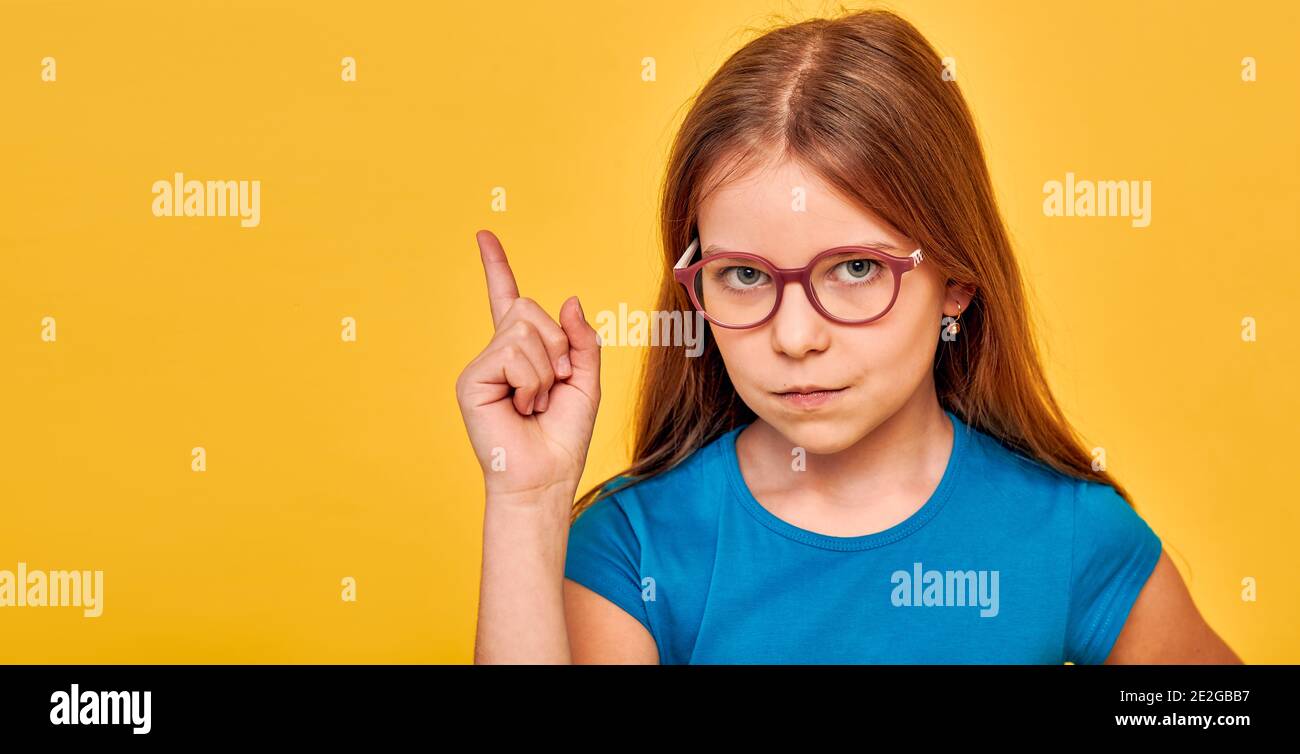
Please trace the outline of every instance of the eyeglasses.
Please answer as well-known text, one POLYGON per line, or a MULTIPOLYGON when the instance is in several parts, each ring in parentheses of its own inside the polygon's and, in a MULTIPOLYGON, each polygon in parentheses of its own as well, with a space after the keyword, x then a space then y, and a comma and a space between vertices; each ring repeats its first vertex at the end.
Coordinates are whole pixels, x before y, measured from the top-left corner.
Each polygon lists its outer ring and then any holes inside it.
POLYGON ((705 257, 692 264, 687 264, 700 247, 697 236, 673 267, 675 280, 685 287, 693 305, 709 321, 724 328, 741 329, 762 325, 774 316, 779 307, 785 285, 798 280, 816 310, 827 319, 841 324, 865 324, 881 318, 891 309, 898 295, 903 275, 921 264, 924 257, 919 247, 907 256, 897 257, 872 248, 853 245, 836 247, 818 253, 807 265, 797 268, 779 268, 760 255, 746 252, 726 252, 705 257))

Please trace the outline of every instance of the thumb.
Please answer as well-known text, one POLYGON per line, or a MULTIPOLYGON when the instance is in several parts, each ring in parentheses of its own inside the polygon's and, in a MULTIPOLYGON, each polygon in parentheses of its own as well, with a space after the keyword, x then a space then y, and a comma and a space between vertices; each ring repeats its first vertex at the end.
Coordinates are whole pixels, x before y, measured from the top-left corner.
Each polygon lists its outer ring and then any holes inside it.
POLYGON ((562 306, 559 315, 560 323, 569 341, 570 347, 569 355, 573 373, 566 381, 578 388, 594 401, 598 400, 599 393, 600 353, 601 345, 596 331, 587 322, 578 298, 574 296, 566 300, 562 306))

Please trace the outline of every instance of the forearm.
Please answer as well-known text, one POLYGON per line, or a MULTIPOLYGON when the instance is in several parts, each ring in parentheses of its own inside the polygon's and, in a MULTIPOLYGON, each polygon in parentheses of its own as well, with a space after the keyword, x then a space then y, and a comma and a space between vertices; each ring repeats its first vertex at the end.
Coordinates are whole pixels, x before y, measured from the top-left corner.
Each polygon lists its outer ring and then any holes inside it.
POLYGON ((485 510, 482 570, 475 654, 475 664, 569 664, 571 659, 564 609, 563 590, 564 567, 573 491, 552 490, 530 500, 488 498, 485 510))

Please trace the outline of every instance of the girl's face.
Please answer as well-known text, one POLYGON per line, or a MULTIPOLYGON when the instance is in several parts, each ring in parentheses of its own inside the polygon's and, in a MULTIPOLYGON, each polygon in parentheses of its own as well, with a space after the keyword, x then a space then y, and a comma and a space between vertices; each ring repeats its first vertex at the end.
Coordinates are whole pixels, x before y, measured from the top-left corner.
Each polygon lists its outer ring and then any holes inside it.
MULTIPOLYGON (((956 315, 959 301, 964 308, 970 298, 948 288, 933 262, 926 261, 903 276, 898 298, 885 317, 864 325, 844 325, 827 320, 815 309, 797 282, 784 289, 779 309, 767 323, 748 329, 711 328, 731 380, 745 404, 793 444, 815 454, 835 453, 856 443, 912 401, 935 400, 932 370, 944 314, 956 315), (828 395, 797 397, 798 392, 819 388, 831 391, 828 395)), ((721 250, 748 251, 762 255, 779 267, 801 267, 822 250, 843 245, 883 242, 893 247, 884 251, 895 256, 908 256, 918 245, 861 208, 845 202, 813 174, 788 161, 741 178, 710 194, 701 207, 698 222, 700 244, 706 256, 721 250)))

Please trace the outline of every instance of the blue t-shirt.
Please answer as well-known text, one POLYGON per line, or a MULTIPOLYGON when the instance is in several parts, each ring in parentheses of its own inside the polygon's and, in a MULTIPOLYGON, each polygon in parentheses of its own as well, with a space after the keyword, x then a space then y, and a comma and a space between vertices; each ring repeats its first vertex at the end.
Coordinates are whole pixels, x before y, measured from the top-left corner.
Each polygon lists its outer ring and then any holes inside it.
POLYGON ((926 503, 907 519, 880 532, 847 538, 808 531, 780 519, 757 502, 743 479, 734 447, 738 426, 698 450, 677 467, 606 497, 582 512, 569 531, 565 576, 607 598, 641 622, 653 634, 662 664, 856 663, 1100 664, 1106 659, 1139 593, 1161 556, 1162 540, 1111 486, 1069 477, 1016 452, 946 411, 954 426, 954 442, 941 482, 926 503))

